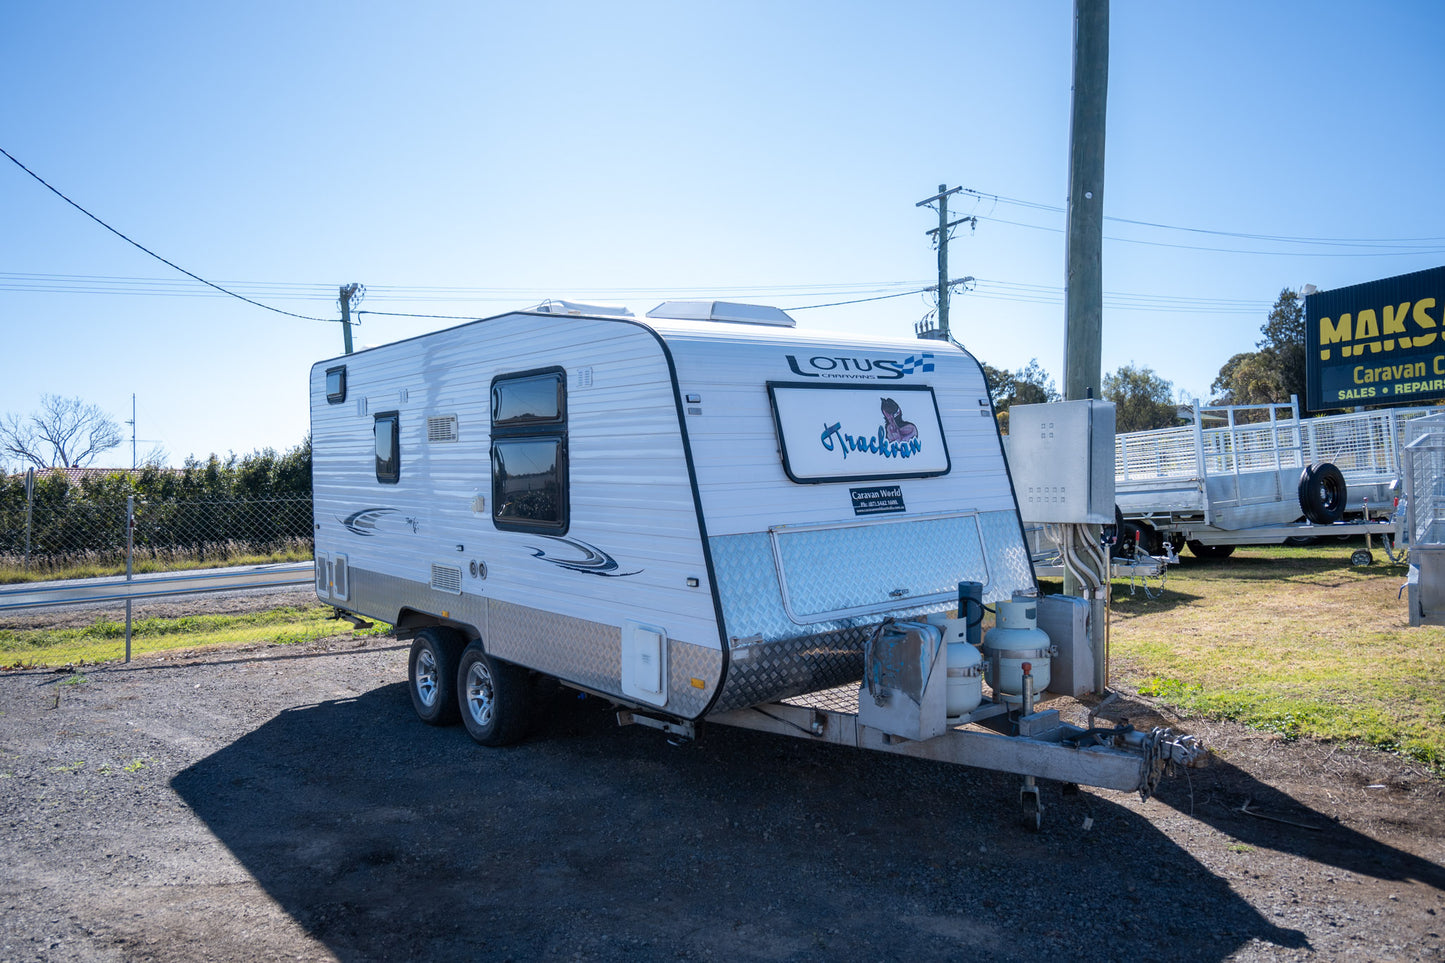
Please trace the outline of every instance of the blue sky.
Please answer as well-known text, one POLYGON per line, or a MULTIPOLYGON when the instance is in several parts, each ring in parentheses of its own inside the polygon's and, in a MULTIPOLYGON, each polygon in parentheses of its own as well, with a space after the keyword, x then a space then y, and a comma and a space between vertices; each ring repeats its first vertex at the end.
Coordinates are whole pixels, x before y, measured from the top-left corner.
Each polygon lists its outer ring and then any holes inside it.
MULTIPOLYGON (((336 286, 358 280, 369 289, 362 310, 489 316, 551 296, 622 302, 641 313, 665 298, 713 296, 795 307, 915 290, 936 280, 931 212, 913 206, 946 182, 987 196, 954 199, 956 211, 981 217, 951 245, 952 275, 979 278, 976 291, 953 299, 953 332, 981 360, 1013 370, 1036 358, 1060 382, 1073 4, 1064 2, 485 3, 75 3, 0 6, 1 147, 100 218, 188 270, 287 311, 335 319, 336 286)), ((1443 5, 1432 3, 1113 2, 1105 215, 1104 308, 1103 370, 1147 364, 1187 395, 1204 395, 1223 361, 1252 346, 1281 287, 1336 287, 1445 264, 1443 5)), ((306 371, 342 349, 339 324, 287 318, 214 294, 106 232, 0 156, 0 331, 7 349, 0 412, 29 412, 43 393, 83 396, 125 419, 135 392, 141 451, 161 444, 171 459, 294 445, 307 432, 306 371)), ((930 305, 913 294, 851 306, 797 311, 800 327, 908 336, 930 305)), ((364 314, 358 344, 387 343, 453 322, 364 314)), ((128 443, 101 463, 129 465, 128 443)))

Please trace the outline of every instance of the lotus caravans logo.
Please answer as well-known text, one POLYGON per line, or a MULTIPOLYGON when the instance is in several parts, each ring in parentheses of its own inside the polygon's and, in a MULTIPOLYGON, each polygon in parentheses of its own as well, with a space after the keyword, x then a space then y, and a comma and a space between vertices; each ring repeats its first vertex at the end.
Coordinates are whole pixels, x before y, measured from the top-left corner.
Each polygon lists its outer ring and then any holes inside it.
POLYGON ((900 405, 894 399, 885 397, 880 404, 883 421, 872 433, 856 435, 845 432, 841 421, 826 424, 820 438, 821 446, 829 452, 838 451, 846 461, 850 453, 867 453, 889 458, 909 458, 922 452, 923 445, 916 425, 904 419, 900 405))
POLYGON ((934 368, 933 353, 925 352, 902 359, 872 358, 862 358, 850 356, 831 356, 821 355, 803 358, 793 355, 786 356, 791 371, 800 376, 812 378, 827 378, 831 380, 899 380, 909 375, 932 372, 934 368))

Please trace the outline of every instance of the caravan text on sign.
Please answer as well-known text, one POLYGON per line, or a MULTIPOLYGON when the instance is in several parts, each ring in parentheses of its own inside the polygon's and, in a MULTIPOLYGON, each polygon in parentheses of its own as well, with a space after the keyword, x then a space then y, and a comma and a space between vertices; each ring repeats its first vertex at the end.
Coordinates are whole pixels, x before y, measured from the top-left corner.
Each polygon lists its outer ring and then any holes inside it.
POLYGON ((1441 268, 1310 295, 1306 298, 1308 408, 1314 410, 1352 406, 1363 402, 1421 401, 1445 397, 1445 276, 1445 268, 1441 268))

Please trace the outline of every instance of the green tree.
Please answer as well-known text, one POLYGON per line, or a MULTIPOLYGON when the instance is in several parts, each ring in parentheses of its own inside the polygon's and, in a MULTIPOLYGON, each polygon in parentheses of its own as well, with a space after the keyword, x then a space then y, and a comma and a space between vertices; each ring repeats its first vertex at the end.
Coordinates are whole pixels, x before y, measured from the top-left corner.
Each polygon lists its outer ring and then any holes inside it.
POLYGON ((1295 291, 1285 287, 1281 292, 1261 329, 1262 338, 1256 345, 1257 351, 1236 354, 1226 361, 1210 388, 1216 404, 1263 404, 1288 402, 1291 395, 1303 397, 1305 393, 1305 321, 1303 301, 1295 291))
POLYGON ((1137 367, 1130 363, 1105 376, 1102 385, 1103 400, 1114 402, 1116 409, 1116 432, 1121 433, 1175 426, 1179 421, 1173 395, 1173 385, 1146 366, 1137 367))
POLYGON ((1008 425, 1008 411, 1014 404, 1039 404, 1061 400, 1052 378, 1034 357, 1025 367, 1013 372, 982 364, 991 399, 999 420, 1001 429, 1006 433, 1008 425))

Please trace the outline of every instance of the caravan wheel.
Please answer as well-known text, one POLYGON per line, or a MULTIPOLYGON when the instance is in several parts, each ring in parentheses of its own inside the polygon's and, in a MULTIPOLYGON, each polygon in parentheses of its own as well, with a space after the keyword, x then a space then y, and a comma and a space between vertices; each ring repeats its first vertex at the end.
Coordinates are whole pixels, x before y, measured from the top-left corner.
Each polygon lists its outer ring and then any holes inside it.
POLYGON ((415 712, 422 721, 431 725, 447 725, 455 722, 459 714, 455 690, 456 669, 464 640, 454 632, 440 627, 430 627, 420 631, 414 639, 409 656, 408 687, 415 712))
POLYGON ((457 684, 462 720, 472 738, 480 744, 488 746, 503 746, 519 741, 526 733, 530 712, 530 682, 527 671, 519 666, 491 658, 479 643, 474 642, 463 652, 457 672, 457 684))

